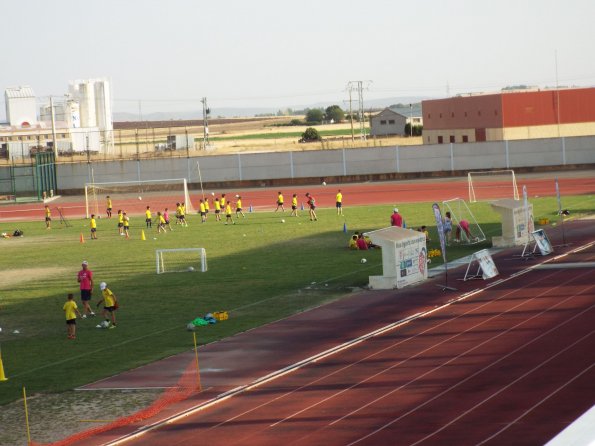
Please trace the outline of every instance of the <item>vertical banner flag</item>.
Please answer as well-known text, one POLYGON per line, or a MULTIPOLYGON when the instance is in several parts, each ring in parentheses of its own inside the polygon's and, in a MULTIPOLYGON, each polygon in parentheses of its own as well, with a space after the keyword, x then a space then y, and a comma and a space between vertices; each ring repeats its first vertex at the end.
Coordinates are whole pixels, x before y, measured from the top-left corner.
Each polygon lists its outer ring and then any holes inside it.
POLYGON ((562 216, 562 210, 560 193, 558 180, 556 176, 555 181, 555 187, 557 199, 558 207, 558 215, 562 216))
POLYGON ((527 238, 529 242, 530 235, 531 230, 532 232, 532 228, 530 228, 529 219, 529 215, 528 198, 526 185, 523 185, 523 198, 525 214, 525 221, 527 233, 527 238))
POLYGON ((443 222, 440 209, 437 203, 434 203, 432 207, 434 212, 436 222, 436 226, 438 233, 438 237, 439 235, 441 249, 444 262, 446 265, 446 251, 445 236, 443 222))

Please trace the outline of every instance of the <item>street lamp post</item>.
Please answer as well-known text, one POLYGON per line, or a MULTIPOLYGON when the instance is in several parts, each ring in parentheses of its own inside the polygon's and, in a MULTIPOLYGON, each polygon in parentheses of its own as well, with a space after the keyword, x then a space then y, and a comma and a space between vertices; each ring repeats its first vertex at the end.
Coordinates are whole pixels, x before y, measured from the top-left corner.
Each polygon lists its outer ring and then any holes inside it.
POLYGON ((413 126, 412 109, 412 103, 410 103, 410 137, 414 136, 413 135, 413 126))

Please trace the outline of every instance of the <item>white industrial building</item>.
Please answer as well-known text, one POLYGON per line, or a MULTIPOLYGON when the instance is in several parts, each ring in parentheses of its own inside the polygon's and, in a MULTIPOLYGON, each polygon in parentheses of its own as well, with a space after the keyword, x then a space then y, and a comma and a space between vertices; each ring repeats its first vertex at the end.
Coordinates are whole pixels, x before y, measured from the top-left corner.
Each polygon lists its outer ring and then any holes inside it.
POLYGON ((17 158, 27 157, 35 150, 46 150, 56 143, 55 152, 97 152, 108 153, 113 151, 113 129, 110 84, 106 78, 70 81, 68 93, 62 97, 55 97, 48 103, 44 103, 39 109, 39 118, 37 112, 37 101, 32 88, 28 86, 7 88, 5 94, 7 124, 0 123, 0 157, 17 158))

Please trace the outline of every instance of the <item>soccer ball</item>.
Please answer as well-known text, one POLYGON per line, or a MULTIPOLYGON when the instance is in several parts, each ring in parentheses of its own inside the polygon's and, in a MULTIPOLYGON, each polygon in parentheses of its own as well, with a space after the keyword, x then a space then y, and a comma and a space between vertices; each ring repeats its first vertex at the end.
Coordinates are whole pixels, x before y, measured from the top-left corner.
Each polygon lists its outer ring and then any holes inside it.
POLYGON ((238 198, 241 196, 238 194, 236 194, 235 197, 238 198))
POLYGON ((141 201, 142 201, 142 197, 140 196, 138 196, 138 200, 141 201))
POLYGON ((110 324, 109 321, 102 321, 100 325, 101 325, 102 328, 108 328, 110 324))
POLYGON ((281 219, 281 223, 285 223, 285 220, 283 219, 281 219))
POLYGON ((187 272, 193 272, 195 270, 193 266, 189 266, 187 270, 189 271, 187 272))
POLYGON ((192 323, 188 323, 186 327, 187 331, 195 331, 195 327, 196 328, 194 324, 192 323))
POLYGON ((327 185, 325 181, 323 181, 322 184, 322 186, 326 186, 327 185))
POLYGON ((362 265, 363 263, 364 265, 367 261, 367 259, 363 258, 361 260, 362 265))
POLYGON ((211 192, 211 196, 215 196, 215 193, 213 192, 211 192))

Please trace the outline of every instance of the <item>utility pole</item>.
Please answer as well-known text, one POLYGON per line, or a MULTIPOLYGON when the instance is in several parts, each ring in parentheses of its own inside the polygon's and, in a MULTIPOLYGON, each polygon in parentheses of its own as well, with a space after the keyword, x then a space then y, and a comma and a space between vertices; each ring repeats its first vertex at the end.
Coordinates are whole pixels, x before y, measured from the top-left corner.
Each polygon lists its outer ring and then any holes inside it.
MULTIPOLYGON (((347 87, 349 92, 350 102, 350 111, 351 109, 351 94, 353 90, 357 89, 358 97, 358 115, 360 126, 360 139, 364 140, 366 139, 365 130, 365 123, 364 106, 363 91, 365 87, 367 89, 369 85, 372 81, 360 81, 349 81, 347 87), (364 83, 367 85, 364 87, 364 83)), ((353 137, 353 126, 352 128, 352 139, 353 137)))
POLYGON ((351 139, 353 143, 354 141, 354 132, 353 119, 352 100, 352 93, 350 88, 349 90, 349 111, 350 117, 351 135, 351 139))
POLYGON ((55 117, 54 107, 53 102, 53 98, 54 97, 50 96, 50 104, 51 118, 52 132, 53 150, 56 161, 58 158, 58 152, 56 138, 55 117))
POLYGON ((410 137, 414 136, 413 135, 413 118, 412 107, 412 103, 409 104, 410 108, 410 137))
POLYGON ((203 105, 203 150, 206 150, 209 144, 208 117, 210 113, 210 110, 207 105, 207 98, 203 97, 201 101, 203 105))

